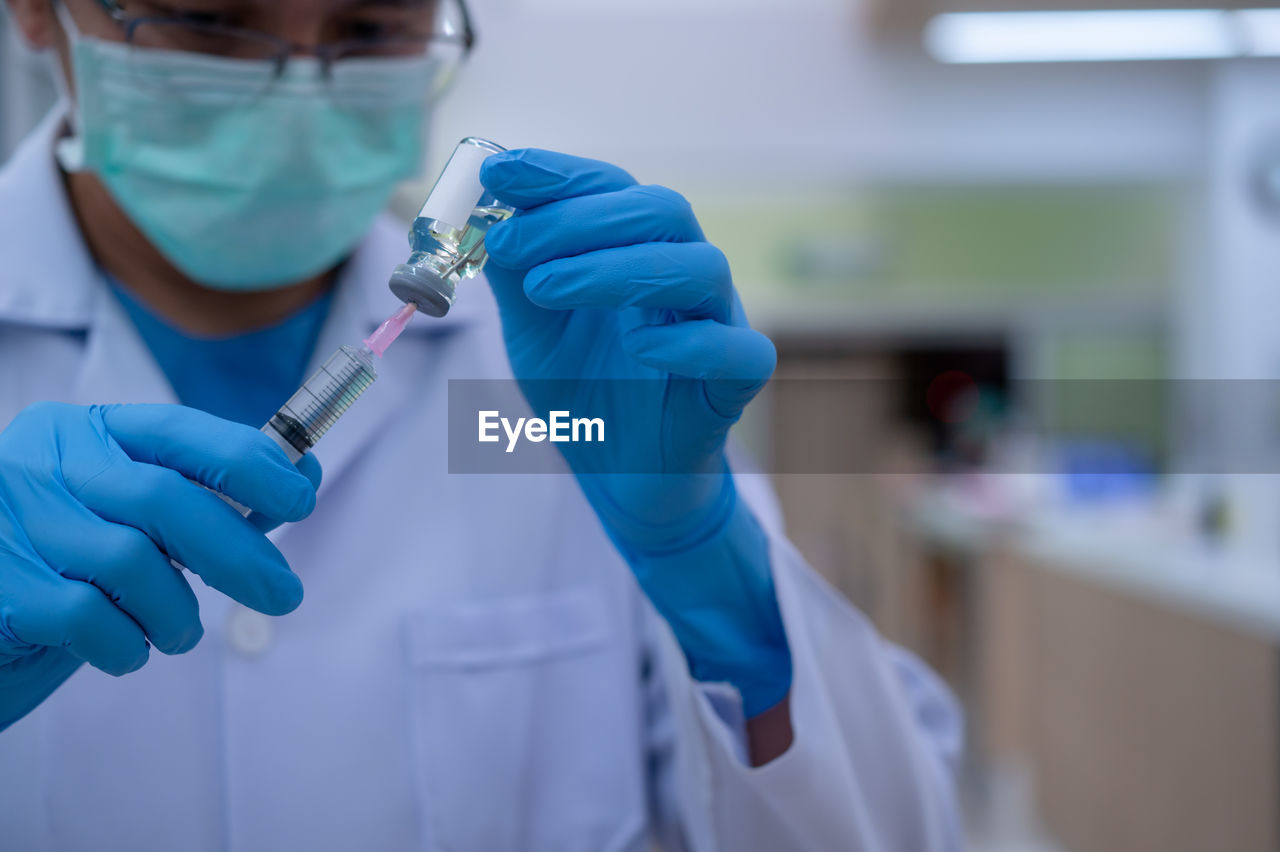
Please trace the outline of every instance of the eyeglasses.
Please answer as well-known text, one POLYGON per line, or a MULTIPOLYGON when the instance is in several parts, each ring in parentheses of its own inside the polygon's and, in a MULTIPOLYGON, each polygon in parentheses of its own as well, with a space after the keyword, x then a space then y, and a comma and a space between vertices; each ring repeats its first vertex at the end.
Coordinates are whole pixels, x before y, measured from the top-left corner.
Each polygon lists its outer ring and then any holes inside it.
POLYGON ((240 24, 237 16, 205 8, 186 10, 146 0, 126 3, 119 0, 97 0, 102 9, 122 27, 126 42, 132 46, 271 63, 278 78, 292 57, 300 55, 316 57, 327 77, 336 63, 347 58, 403 58, 430 57, 443 79, 448 79, 474 47, 476 35, 464 0, 424 0, 419 5, 398 0, 369 0, 355 4, 326 25, 325 41, 316 47, 304 46, 240 24))

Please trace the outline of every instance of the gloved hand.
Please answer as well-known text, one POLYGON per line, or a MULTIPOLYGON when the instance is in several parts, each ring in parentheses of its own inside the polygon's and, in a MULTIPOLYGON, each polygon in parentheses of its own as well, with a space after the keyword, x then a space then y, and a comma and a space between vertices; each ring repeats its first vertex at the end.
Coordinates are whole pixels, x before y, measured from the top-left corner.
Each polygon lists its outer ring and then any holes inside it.
POLYGON ((201 577, 204 582, 245 605, 273 616, 293 611, 303 599, 302 584, 263 532, 207 488, 213 489, 278 522, 299 521, 313 511, 321 469, 310 455, 296 469, 270 439, 254 429, 183 407, 154 405, 85 407, 41 402, 21 412, 0 435, 0 730, 30 712, 84 662, 119 677, 145 665, 151 644, 167 655, 191 650, 203 635, 196 598, 184 575, 170 564, 170 556, 201 577))
POLYGON ((777 358, 771 341, 748 326, 724 255, 707 241, 688 203, 671 189, 641 185, 616 166, 544 151, 524 150, 494 155, 484 165, 480 179, 495 196, 521 211, 487 233, 488 278, 498 300, 509 358, 529 404, 544 416, 551 410, 586 412, 609 423, 645 423, 642 438, 583 449, 573 444, 559 444, 593 508, 660 614, 670 623, 698 679, 730 682, 739 688, 749 717, 769 709, 788 695, 791 679, 791 661, 775 595, 766 540, 750 510, 740 501, 724 455, 728 431, 773 373, 777 358))

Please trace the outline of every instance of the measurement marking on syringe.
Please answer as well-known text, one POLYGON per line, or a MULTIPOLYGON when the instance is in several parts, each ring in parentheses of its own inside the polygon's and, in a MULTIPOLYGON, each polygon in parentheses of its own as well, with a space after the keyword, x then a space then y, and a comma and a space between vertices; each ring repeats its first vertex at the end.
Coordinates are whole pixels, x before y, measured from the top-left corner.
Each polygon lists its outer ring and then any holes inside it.
POLYGON ((376 378, 371 363, 364 363, 367 354, 349 347, 344 347, 307 381, 279 412, 296 423, 306 444, 312 447, 339 420, 376 378))

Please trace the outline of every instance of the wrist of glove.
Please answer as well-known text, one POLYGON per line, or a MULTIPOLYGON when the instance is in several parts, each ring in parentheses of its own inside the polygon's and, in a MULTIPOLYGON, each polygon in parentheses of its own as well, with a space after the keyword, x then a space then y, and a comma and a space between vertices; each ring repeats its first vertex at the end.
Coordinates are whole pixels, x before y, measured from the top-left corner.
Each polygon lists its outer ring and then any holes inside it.
MULTIPOLYGON (((693 477, 679 493, 704 496, 714 487, 711 497, 698 511, 686 511, 678 521, 657 525, 652 516, 640 518, 620 508, 604 483, 586 481, 584 487, 612 540, 627 561, 655 609, 667 621, 683 651, 693 677, 702 682, 727 682, 739 690, 747 718, 752 718, 779 704, 791 690, 792 663, 771 571, 768 540, 749 507, 741 501, 731 475, 693 477)), ((633 480, 656 480, 662 477, 629 477, 633 480)))

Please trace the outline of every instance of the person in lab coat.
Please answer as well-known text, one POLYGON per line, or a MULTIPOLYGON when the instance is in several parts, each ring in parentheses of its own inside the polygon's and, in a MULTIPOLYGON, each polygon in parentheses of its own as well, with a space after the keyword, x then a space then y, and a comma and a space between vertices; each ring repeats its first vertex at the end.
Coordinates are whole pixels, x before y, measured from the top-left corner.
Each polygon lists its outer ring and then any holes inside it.
POLYGON ((724 435, 773 370, 773 347, 746 323, 723 256, 706 242, 685 201, 607 164, 535 149, 498 154, 484 165, 484 185, 522 212, 489 232, 489 288, 473 282, 443 320, 417 319, 381 365, 379 382, 297 469, 257 428, 322 357, 365 336, 398 305, 385 282, 406 255, 403 225, 380 214, 397 182, 418 168, 430 96, 472 37, 463 5, 409 0, 7 0, 27 42, 58 57, 68 95, 0 173, 0 772, 0 845, 7 849, 295 849, 582 850, 936 850, 963 844, 951 774, 962 742, 957 707, 935 677, 909 655, 883 642, 861 615, 819 580, 787 541, 764 477, 728 473, 724 435), (446 434, 449 379, 516 379, 534 410, 546 410, 537 379, 643 379, 659 393, 592 382, 593 402, 615 418, 652 418, 653 439, 627 442, 617 463, 663 475, 618 476, 566 451, 574 475, 448 475, 446 434), (255 511, 247 520, 212 493, 218 490, 255 511))

